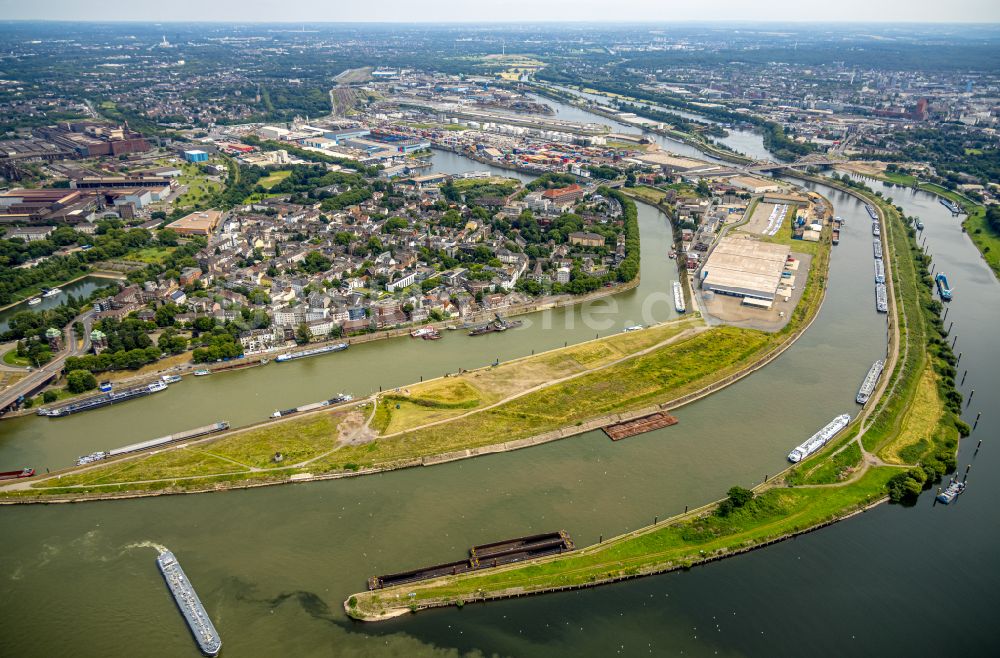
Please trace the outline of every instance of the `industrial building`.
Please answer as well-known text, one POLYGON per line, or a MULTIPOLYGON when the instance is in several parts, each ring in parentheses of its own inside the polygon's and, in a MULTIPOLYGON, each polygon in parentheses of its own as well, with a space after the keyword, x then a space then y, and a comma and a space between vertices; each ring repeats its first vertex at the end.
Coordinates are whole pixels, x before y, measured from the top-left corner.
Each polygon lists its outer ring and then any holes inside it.
POLYGON ((208 160, 208 153, 202 150, 184 150, 183 155, 185 160, 192 163, 207 162, 208 160))
POLYGON ((701 270, 702 289, 722 294, 770 302, 774 300, 789 258, 790 248, 786 245, 768 243, 751 240, 727 237, 720 240, 701 270))
POLYGON ((192 213, 169 224, 168 227, 175 231, 178 235, 185 236, 192 236, 197 235, 206 236, 211 234, 220 222, 222 214, 220 211, 212 210, 206 210, 192 213))

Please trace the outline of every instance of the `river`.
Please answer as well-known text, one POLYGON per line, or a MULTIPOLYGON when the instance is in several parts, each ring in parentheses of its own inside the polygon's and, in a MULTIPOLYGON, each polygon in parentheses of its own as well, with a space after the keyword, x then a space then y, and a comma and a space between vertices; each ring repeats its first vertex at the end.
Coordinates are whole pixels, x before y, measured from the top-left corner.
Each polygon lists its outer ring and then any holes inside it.
POLYGON ((69 295, 73 295, 79 298, 88 296, 98 288, 113 283, 115 279, 99 276, 86 276, 74 282, 60 286, 61 293, 57 295, 43 298, 39 304, 32 306, 25 301, 0 311, 0 332, 5 331, 11 317, 17 313, 28 310, 35 311, 45 310, 57 307, 64 302, 69 295))
MULTIPOLYGON (((571 593, 422 613, 373 626, 349 621, 340 603, 371 575, 460 558, 471 545, 532 532, 567 529, 581 546, 718 497, 732 484, 749 485, 784 467, 787 450, 839 412, 857 412, 852 397, 869 364, 885 351, 885 319, 872 309, 871 240, 866 212, 852 197, 821 187, 849 223, 832 257, 829 290, 818 320, 791 349, 755 375, 677 412, 681 424, 614 444, 597 432, 516 452, 353 479, 232 492, 86 504, 1 508, 0 531, 8 540, 0 560, 0 628, 6 654, 22 656, 193 656, 199 655, 154 565, 154 542, 175 551, 221 631, 227 656, 432 655, 480 654, 493 655, 818 655, 926 653, 933 644, 969 655, 986 655, 996 635, 988 618, 999 603, 996 556, 1000 534, 988 507, 998 492, 982 474, 996 468, 997 452, 988 442, 973 468, 970 489, 956 506, 932 508, 929 493, 913 509, 887 505, 845 523, 746 556, 675 574, 571 593)), ((319 399, 339 390, 364 392, 592 337, 584 308, 535 315, 526 329, 475 339, 453 334, 435 343, 397 339, 354 347, 346 353, 184 382, 157 396, 61 420, 31 418, 0 422, 2 463, 63 464, 77 454, 226 418, 237 424, 263 418, 274 408, 319 399)), ((938 265, 953 275, 956 298, 951 307, 964 365, 973 367, 966 386, 978 389, 971 411, 998 404, 999 355, 986 328, 1000 321, 1000 288, 945 209, 915 194, 938 265)), ((645 300, 665 298, 675 274, 665 254, 671 236, 664 216, 641 205, 642 285, 614 298, 611 331, 639 322, 645 300)), ((987 412, 972 440, 995 433, 996 423, 987 412)), ((653 320, 673 317, 669 303, 651 303, 653 320)), ((960 463, 968 463, 973 442, 965 441, 960 463)))
MULTIPOLYGON (((774 156, 764 147, 762 135, 755 131, 732 127, 705 116, 670 107, 648 104, 651 109, 674 114, 691 120, 721 126, 728 132, 727 137, 710 137, 714 141, 724 144, 737 152, 748 156, 756 160, 775 160, 774 156)), ((529 94, 536 100, 550 105, 556 112, 557 117, 568 120, 600 122, 613 127, 617 131, 635 132, 639 127, 604 118, 568 104, 535 94, 529 94)), ((663 149, 676 153, 713 161, 719 161, 683 142, 659 135, 655 135, 655 140, 663 149)), ((618 109, 611 106, 608 96, 581 91, 563 86, 555 86, 559 90, 598 103, 613 111, 618 109)))

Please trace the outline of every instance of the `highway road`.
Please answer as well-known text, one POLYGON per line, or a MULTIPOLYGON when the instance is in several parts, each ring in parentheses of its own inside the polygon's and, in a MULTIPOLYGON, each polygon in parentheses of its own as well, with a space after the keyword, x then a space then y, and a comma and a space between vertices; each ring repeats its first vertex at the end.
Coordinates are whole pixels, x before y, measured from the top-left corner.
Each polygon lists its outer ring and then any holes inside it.
POLYGON ((70 356, 78 356, 90 350, 90 334, 93 323, 93 311, 91 310, 76 317, 64 330, 64 348, 49 362, 31 372, 25 377, 0 394, 0 414, 4 413, 22 396, 57 376, 61 370, 66 359, 70 356), (73 326, 77 321, 82 322, 84 327, 83 341, 79 344, 73 333, 73 326))

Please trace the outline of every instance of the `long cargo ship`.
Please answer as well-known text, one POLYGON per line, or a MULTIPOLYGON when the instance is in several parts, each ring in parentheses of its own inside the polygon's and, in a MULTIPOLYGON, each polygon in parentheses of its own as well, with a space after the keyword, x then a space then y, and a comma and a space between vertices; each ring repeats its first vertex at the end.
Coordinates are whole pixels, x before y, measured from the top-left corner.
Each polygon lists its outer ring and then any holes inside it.
POLYGON ((877 360, 872 365, 859 389, 856 399, 857 403, 864 405, 868 402, 883 371, 885 365, 883 360, 877 360))
POLYGON ((880 240, 874 240, 873 245, 874 257, 877 259, 883 259, 883 253, 882 246, 880 240))
POLYGON ((679 313, 686 313, 686 308, 682 285, 678 282, 674 282, 672 287, 675 307, 675 310, 679 313))
POLYGON ((305 412, 352 400, 353 396, 346 394, 341 394, 330 399, 304 405, 294 408, 276 411, 271 416, 271 418, 279 418, 288 416, 297 413, 305 412))
POLYGON ((0 480, 15 479, 19 479, 31 477, 35 476, 35 471, 33 468, 25 467, 23 469, 12 471, 0 472, 0 480))
POLYGON ((945 198, 941 198, 940 203, 950 210, 954 215, 958 215, 962 212, 962 208, 952 201, 945 198))
POLYGON ((329 345, 297 352, 291 352, 280 355, 274 359, 279 363, 328 353, 342 351, 348 349, 349 345, 346 343, 336 343, 338 344, 329 345))
POLYGON ((952 290, 949 285, 946 275, 942 271, 935 276, 935 280, 941 300, 950 301, 952 298, 952 290))
POLYGON ((847 414, 843 414, 838 416, 804 442, 791 451, 788 455, 788 461, 796 463, 816 452, 824 446, 845 428, 851 422, 851 416, 847 414))
POLYGON ((95 452, 88 455, 79 457, 76 461, 76 465, 83 465, 118 456, 190 439, 196 438, 228 429, 231 425, 226 421, 221 421, 212 424, 146 441, 128 445, 120 448, 95 452))
POLYGON ((176 603, 187 623, 202 653, 207 656, 217 656, 222 646, 221 638, 193 587, 173 553, 167 549, 157 556, 157 564, 176 603))
POLYGON ((878 312, 886 313, 888 312, 887 293, 887 289, 885 285, 880 283, 875 284, 876 300, 876 308, 878 312))
POLYGON ((874 262, 874 275, 876 283, 885 283, 885 276, 884 261, 881 259, 876 259, 874 262))
POLYGON ((112 391, 70 403, 59 407, 38 409, 37 414, 41 416, 60 417, 84 411, 98 408, 153 394, 167 389, 168 385, 163 381, 156 381, 148 384, 116 392, 112 391))
POLYGON ((865 208, 872 220, 878 220, 879 218, 876 208, 870 204, 865 204, 865 208))

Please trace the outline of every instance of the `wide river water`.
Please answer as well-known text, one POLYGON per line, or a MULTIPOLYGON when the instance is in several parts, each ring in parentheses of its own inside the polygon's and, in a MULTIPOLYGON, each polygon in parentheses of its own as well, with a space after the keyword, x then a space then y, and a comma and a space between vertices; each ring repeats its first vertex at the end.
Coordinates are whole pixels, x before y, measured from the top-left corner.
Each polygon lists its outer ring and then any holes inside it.
MULTIPOLYGON (((784 468, 787 451, 839 412, 857 413, 853 398, 866 369, 885 351, 886 320, 873 309, 871 239, 867 214, 853 198, 820 185, 848 224, 831 262, 829 291, 817 322, 781 357, 751 377, 677 412, 681 424, 614 444, 598 431, 531 449, 431 467, 350 479, 234 492, 81 504, 0 508, 0 532, 6 540, 0 563, 0 626, 5 656, 198 656, 197 650, 154 565, 156 544, 175 551, 223 636, 226 656, 643 655, 884 655, 944 650, 986 656, 996 643, 991 614, 1000 607, 1000 532, 991 503, 999 492, 984 475, 997 467, 1000 454, 988 439, 974 463, 969 490, 954 507, 933 506, 929 492, 912 508, 885 505, 853 520, 742 557, 679 573, 577 592, 427 612, 375 625, 350 622, 340 607, 347 595, 364 588, 367 576, 461 558, 469 546, 533 532, 566 529, 581 546, 717 498, 733 484, 749 485, 784 468)), ((521 330, 473 339, 455 331, 436 343, 401 338, 358 346, 339 354, 183 382, 156 396, 60 420, 28 418, 0 422, 0 465, 64 466, 76 455, 223 419, 240 424, 262 419, 274 410, 344 391, 358 394, 603 335, 629 325, 673 318, 668 292, 677 272, 666 257, 671 231, 663 214, 641 205, 642 283, 637 289, 588 306, 532 315, 521 330)), ((973 437, 963 444, 960 464, 970 463, 975 440, 995 435, 1000 355, 987 328, 1000 323, 1000 288, 950 214, 925 194, 894 191, 897 200, 927 223, 928 244, 957 291, 950 312, 963 356, 959 371, 971 367, 964 390, 978 389, 966 420, 987 409, 973 437)), ((463 165, 453 154, 435 154, 437 168, 463 165)), ((488 168, 466 160, 465 171, 488 168)))

